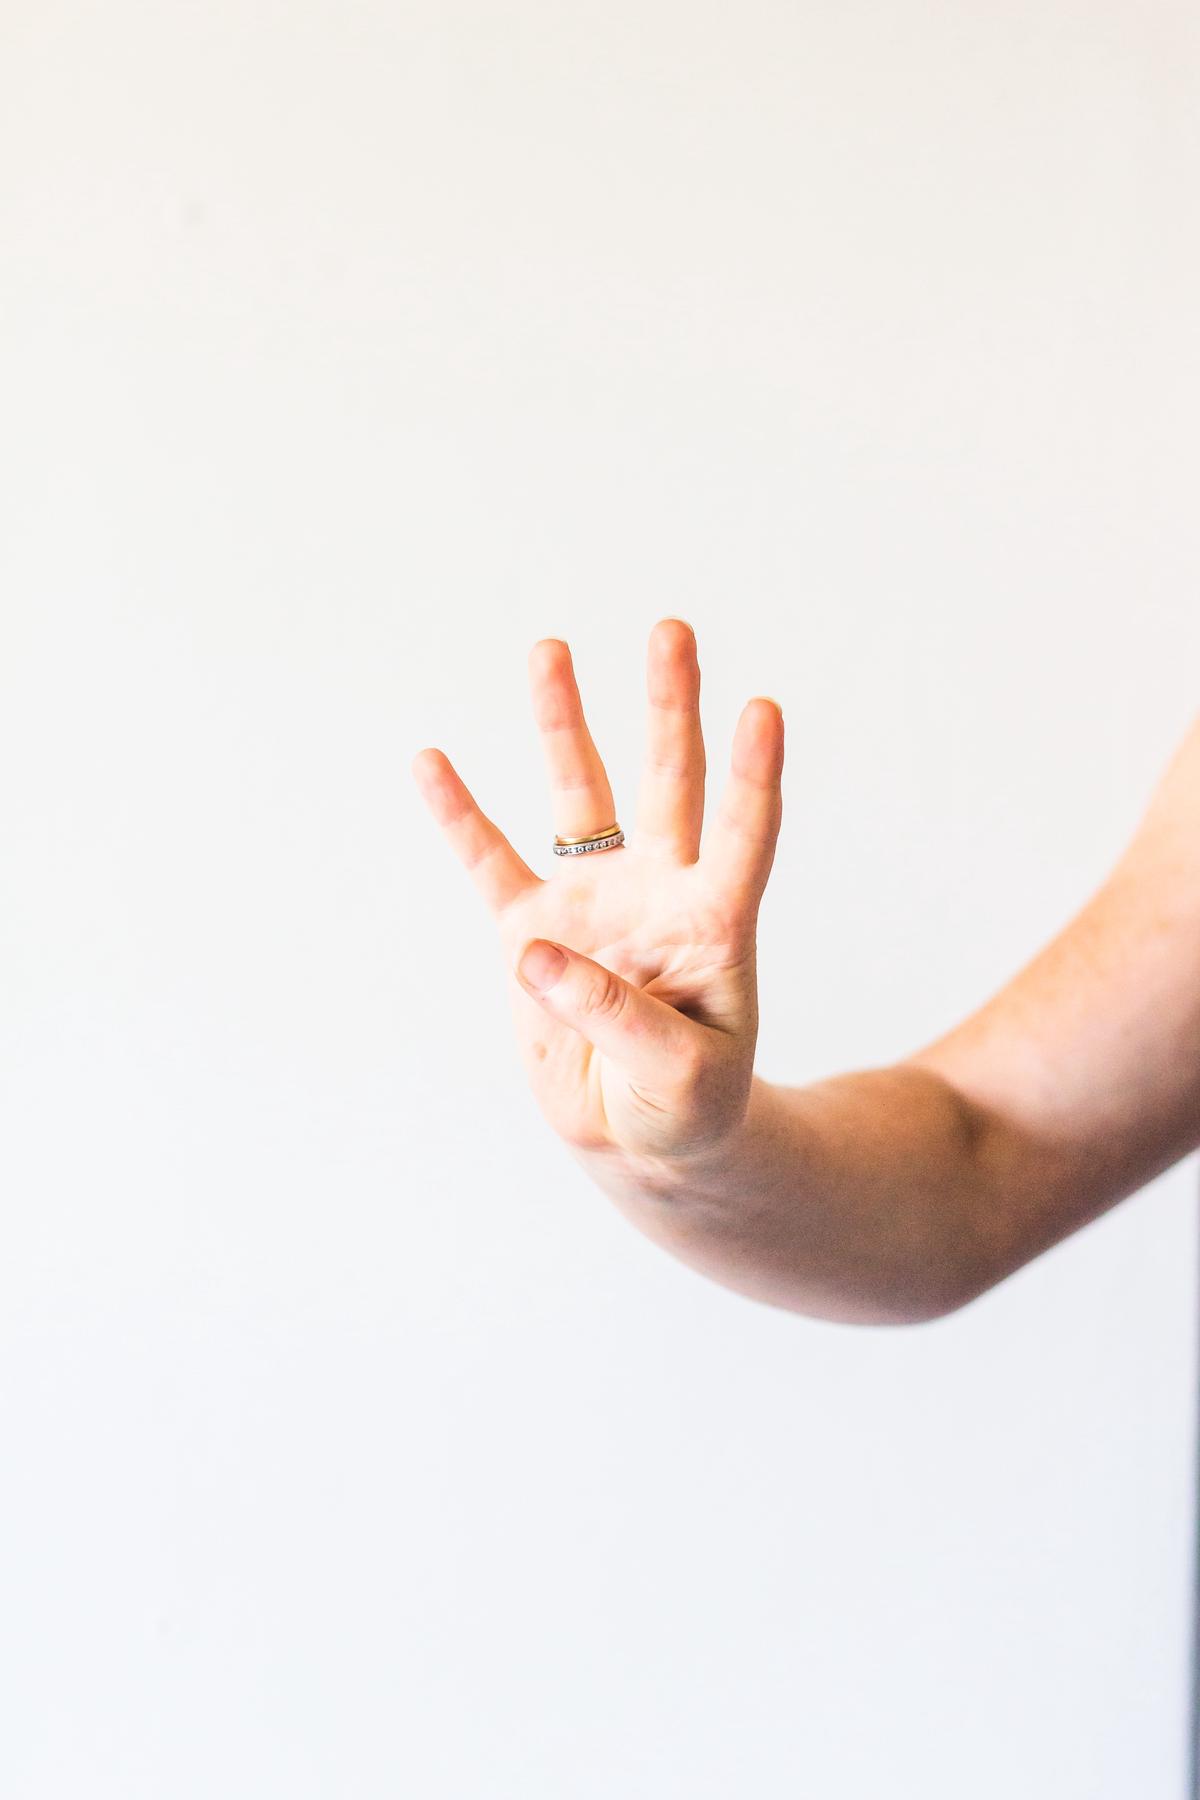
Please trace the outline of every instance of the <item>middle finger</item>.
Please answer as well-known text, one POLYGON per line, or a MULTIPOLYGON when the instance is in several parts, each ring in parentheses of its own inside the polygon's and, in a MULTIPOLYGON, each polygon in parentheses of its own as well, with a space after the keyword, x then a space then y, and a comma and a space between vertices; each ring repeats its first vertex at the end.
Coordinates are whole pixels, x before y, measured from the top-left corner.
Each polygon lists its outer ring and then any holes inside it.
POLYGON ((648 738, 636 820, 635 845, 692 864, 698 859, 705 800, 705 751, 699 711, 700 675, 694 631, 686 621, 671 617, 659 621, 651 632, 647 660, 648 738))

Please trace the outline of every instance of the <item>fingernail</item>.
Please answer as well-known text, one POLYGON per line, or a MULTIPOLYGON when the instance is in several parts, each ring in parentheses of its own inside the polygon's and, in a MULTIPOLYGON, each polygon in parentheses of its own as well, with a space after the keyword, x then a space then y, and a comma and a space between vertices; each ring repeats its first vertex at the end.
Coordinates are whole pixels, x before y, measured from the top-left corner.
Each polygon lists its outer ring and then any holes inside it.
POLYGON ((545 940, 534 939, 524 950, 518 964, 518 974, 524 983, 540 994, 547 992, 557 983, 566 967, 568 959, 561 949, 545 940))

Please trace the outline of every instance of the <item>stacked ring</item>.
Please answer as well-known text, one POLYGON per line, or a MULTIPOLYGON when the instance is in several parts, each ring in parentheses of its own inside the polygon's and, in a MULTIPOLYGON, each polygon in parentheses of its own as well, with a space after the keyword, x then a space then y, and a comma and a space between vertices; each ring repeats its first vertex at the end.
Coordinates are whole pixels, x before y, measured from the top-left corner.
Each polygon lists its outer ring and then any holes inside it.
POLYGON ((617 847, 624 842, 624 832, 618 823, 602 831, 589 834, 581 838, 555 837, 552 848, 555 855, 568 856, 606 850, 617 847))

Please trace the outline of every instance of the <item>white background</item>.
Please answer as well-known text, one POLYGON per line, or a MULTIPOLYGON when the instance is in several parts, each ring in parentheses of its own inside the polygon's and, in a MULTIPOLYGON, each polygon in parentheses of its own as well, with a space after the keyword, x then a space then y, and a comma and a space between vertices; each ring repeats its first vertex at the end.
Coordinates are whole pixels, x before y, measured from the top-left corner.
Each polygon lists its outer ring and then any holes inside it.
POLYGON ((0 662, 0 1789, 20 1800, 383 1800, 874 1800, 1180 1800, 1184 1791, 1196 1317, 1194 1165, 1189 1162, 952 1319, 911 1329, 829 1326, 753 1304, 703 1280, 630 1231, 545 1127, 518 1071, 494 929, 411 782, 411 756, 435 743, 543 873, 551 826, 524 665, 536 637, 567 637, 621 809, 631 811, 641 750, 645 636, 665 612, 696 624, 713 787, 744 699, 774 693, 788 721, 784 835, 762 914, 762 1072, 793 1082, 902 1055, 979 1002, 1070 916, 1110 866, 1197 706, 1198 22, 1183 0, 694 5, 677 0, 8 4, 0 14, 2 658, 0 662))

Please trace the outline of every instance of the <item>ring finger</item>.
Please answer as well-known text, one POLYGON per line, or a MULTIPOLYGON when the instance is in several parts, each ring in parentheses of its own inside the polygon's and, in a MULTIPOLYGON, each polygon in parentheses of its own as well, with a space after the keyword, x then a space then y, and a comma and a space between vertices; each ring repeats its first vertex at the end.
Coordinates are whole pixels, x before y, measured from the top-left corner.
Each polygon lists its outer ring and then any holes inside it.
POLYGON ((535 721, 540 731, 550 783, 554 833, 565 838, 580 838, 616 823, 614 801, 606 771, 586 723, 569 647, 562 639, 539 639, 529 655, 529 675, 535 721))

